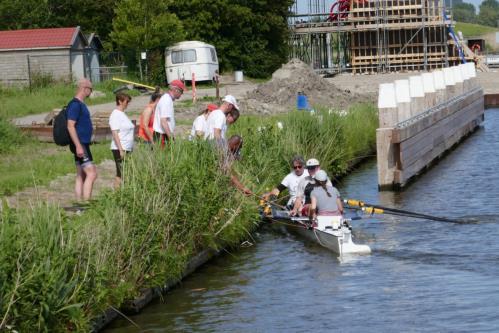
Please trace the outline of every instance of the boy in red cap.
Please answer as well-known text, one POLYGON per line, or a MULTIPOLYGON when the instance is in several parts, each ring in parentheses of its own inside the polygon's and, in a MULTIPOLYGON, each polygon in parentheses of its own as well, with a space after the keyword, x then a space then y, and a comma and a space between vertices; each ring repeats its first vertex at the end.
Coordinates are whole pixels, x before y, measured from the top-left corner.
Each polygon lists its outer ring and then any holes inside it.
POLYGON ((218 105, 210 103, 206 107, 198 116, 195 120, 194 120, 189 139, 192 140, 196 138, 203 138, 205 134, 206 128, 206 121, 211 111, 218 109, 218 105))
POLYGON ((178 80, 173 80, 170 84, 168 92, 161 97, 156 107, 156 111, 154 115, 153 130, 154 128, 154 141, 157 142, 161 140, 162 147, 166 141, 174 140, 175 136, 174 135, 175 123, 173 101, 179 99, 182 95, 186 88, 182 81, 178 80))

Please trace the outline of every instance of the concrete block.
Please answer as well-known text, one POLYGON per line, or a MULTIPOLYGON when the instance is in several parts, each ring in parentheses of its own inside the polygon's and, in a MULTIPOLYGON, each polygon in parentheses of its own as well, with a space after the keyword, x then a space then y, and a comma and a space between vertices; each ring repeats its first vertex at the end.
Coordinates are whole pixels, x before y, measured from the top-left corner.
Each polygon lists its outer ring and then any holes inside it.
POLYGON ((397 105, 398 113, 398 122, 405 121, 411 117, 411 100, 410 95, 409 80, 395 80, 395 88, 397 105))
POLYGON ((378 106, 379 127, 381 128, 392 127, 398 123, 398 114, 396 96, 395 87, 395 83, 385 83, 379 85, 378 106))
POLYGON ((421 75, 423 84, 424 100, 424 109, 426 110, 431 108, 435 106, 436 104, 436 91, 434 81, 434 77, 433 73, 424 73, 421 75))
POLYGON ((424 111, 424 106, 425 102, 424 95, 425 97, 423 86, 423 81, 421 76, 410 76, 409 79, 409 86, 411 102, 411 117, 418 115, 424 111))

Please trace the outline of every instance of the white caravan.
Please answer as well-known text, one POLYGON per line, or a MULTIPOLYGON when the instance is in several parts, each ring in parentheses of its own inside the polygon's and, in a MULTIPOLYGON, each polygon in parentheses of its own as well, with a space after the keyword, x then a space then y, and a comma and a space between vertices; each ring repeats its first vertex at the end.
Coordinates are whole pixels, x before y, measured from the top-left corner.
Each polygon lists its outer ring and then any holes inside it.
POLYGON ((192 73, 195 73, 195 81, 208 81, 213 79, 219 68, 218 58, 214 46, 203 42, 195 41, 186 41, 177 43, 165 50, 165 67, 168 83, 176 79, 190 81, 192 80, 192 73))

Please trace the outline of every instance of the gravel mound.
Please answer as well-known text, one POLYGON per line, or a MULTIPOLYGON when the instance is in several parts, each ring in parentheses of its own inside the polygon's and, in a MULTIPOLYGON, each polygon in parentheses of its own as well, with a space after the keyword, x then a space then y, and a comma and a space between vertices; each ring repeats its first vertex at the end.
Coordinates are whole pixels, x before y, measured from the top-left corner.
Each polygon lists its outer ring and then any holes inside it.
POLYGON ((244 99, 241 103, 245 112, 267 114, 271 113, 286 112, 296 108, 297 93, 301 92, 307 95, 309 104, 315 108, 320 107, 324 107, 332 109, 344 109, 356 102, 360 102, 369 101, 373 99, 371 95, 365 95, 342 89, 318 75, 314 71, 309 65, 297 59, 293 59, 273 73, 271 80, 262 84, 258 85, 256 89, 247 93, 244 99))

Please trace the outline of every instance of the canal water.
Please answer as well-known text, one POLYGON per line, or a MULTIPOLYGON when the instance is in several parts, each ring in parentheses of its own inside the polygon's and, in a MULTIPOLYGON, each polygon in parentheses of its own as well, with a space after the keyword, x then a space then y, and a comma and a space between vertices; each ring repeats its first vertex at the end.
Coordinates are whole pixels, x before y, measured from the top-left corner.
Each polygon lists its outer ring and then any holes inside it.
POLYGON ((149 306, 139 315, 130 317, 141 329, 124 320, 115 321, 105 332, 387 332, 499 332, 499 110, 489 110, 483 127, 401 193, 378 192, 375 160, 368 162, 342 181, 339 187, 342 197, 360 199, 367 202, 451 218, 474 217, 479 223, 457 224, 386 215, 370 217, 353 222, 356 243, 369 244, 374 252, 370 255, 339 258, 327 250, 291 234, 266 227, 259 230, 252 241, 254 245, 222 255, 201 268, 166 295, 164 302, 158 301, 149 306))

